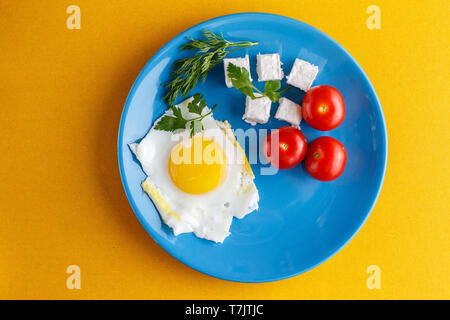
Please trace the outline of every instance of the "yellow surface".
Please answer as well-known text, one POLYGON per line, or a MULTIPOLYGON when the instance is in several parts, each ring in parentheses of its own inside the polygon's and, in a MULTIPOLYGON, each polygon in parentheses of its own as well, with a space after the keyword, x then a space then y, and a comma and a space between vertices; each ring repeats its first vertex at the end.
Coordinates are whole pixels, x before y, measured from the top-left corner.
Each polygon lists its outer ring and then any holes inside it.
POLYGON ((336 1, 332 0, 274 1, 265 0, 225 1, 98 1, 86 0, 62 1, 2 1, 0 5, 0 138, 0 214, 0 298, 80 299, 85 298, 152 298, 157 299, 202 298, 288 298, 450 298, 449 207, 449 118, 449 61, 449 1, 336 1), (374 84, 383 106, 389 134, 389 162, 383 190, 372 214, 357 236, 338 254, 310 272, 287 280, 263 284, 240 284, 215 279, 192 270, 171 257, 150 238, 133 214, 122 189, 116 160, 116 137, 121 110, 131 85, 146 62, 164 43, 188 27, 215 16, 248 11, 264 11, 290 16, 317 27, 338 41, 357 59, 374 84), (81 7, 81 30, 68 30, 66 9, 71 3, 81 7), (366 25, 368 5, 377 4, 381 10, 381 30, 369 30, 366 25), (81 269, 81 290, 68 290, 66 286, 68 265, 78 265, 81 269), (369 290, 366 285, 368 265, 378 265, 381 270, 381 290, 369 290))

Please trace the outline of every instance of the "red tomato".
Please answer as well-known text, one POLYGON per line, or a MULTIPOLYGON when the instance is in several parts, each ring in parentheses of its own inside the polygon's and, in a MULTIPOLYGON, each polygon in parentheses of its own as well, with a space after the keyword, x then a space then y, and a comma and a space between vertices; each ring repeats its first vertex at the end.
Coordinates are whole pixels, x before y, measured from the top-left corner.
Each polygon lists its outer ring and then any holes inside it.
POLYGON ((337 89, 331 86, 321 85, 312 88, 308 90, 303 100, 302 107, 302 113, 305 120, 312 128, 323 131, 327 131, 337 128, 342 122, 345 115, 345 106, 343 97, 337 89))
POLYGON ((297 165, 305 158, 307 151, 307 142, 302 132, 296 128, 285 126, 271 132, 266 138, 263 145, 264 154, 270 163, 274 166, 280 169, 288 169, 297 165))
POLYGON ((326 136, 318 138, 311 143, 308 148, 308 152, 305 161, 305 166, 308 173, 315 178, 322 181, 330 181, 335 179, 341 175, 345 168, 347 157, 346 149, 337 139, 326 136))

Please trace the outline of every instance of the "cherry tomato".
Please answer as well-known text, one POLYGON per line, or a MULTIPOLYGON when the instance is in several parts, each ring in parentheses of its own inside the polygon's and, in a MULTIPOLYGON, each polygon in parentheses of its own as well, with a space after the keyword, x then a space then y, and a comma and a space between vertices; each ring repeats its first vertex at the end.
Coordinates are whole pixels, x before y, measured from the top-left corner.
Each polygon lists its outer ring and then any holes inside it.
POLYGON ((270 163, 274 166, 280 169, 288 169, 297 165, 305 158, 307 151, 307 142, 302 132, 294 127, 285 126, 271 132, 266 138, 263 145, 264 154, 270 163))
POLYGON ((347 155, 345 147, 337 139, 326 136, 318 138, 310 143, 305 161, 305 168, 310 175, 315 178, 322 181, 330 181, 335 179, 341 175, 346 165, 347 155))
POLYGON ((312 128, 323 131, 327 131, 337 128, 342 122, 345 115, 345 106, 343 97, 337 89, 331 86, 321 85, 312 88, 308 90, 303 100, 302 107, 302 114, 304 119, 312 128))

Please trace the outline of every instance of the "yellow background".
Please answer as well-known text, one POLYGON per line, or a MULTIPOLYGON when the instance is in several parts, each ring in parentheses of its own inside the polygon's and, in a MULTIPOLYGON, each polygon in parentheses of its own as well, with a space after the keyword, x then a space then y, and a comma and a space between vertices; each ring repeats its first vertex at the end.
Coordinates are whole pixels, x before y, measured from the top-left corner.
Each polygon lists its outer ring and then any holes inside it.
POLYGON ((129 298, 134 299, 286 299, 359 298, 363 299, 420 298, 450 298, 449 255, 450 174, 449 167, 449 84, 450 59, 449 55, 450 1, 371 1, 265 0, 221 1, 202 0, 112 1, 77 0, 65 1, 0 1, 0 214, 0 298, 39 299, 129 298), (119 177, 116 153, 116 138, 121 111, 130 88, 142 67, 161 46, 186 28, 216 16, 247 11, 263 11, 289 16, 313 25, 338 41, 355 57, 371 79, 383 106, 389 134, 389 157, 386 178, 380 197, 369 219, 354 239, 334 257, 311 271, 290 279, 266 284, 239 284, 211 278, 187 267, 170 256, 149 237, 134 215, 125 197, 119 177), (366 286, 366 267, 375 264, 382 270, 382 290, 369 290, 366 286), (66 268, 72 264, 81 266, 81 290, 66 289, 66 268), (67 30, 66 7, 76 3, 81 9, 81 30, 67 30), (381 8, 382 30, 368 30, 366 8, 374 3, 381 8))

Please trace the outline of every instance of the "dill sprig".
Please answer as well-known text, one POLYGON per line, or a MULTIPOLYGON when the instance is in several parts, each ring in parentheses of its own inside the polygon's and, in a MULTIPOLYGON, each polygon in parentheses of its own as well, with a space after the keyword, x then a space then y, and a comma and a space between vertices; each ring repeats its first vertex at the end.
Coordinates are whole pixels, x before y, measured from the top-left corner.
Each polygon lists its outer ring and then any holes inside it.
POLYGON ((163 85, 169 91, 165 94, 164 99, 169 106, 172 107, 179 93, 184 97, 193 89, 200 79, 204 82, 210 69, 220 63, 228 53, 240 49, 259 44, 256 42, 245 41, 233 42, 226 40, 221 34, 217 35, 207 29, 202 32, 203 39, 197 39, 189 38, 190 41, 180 47, 180 51, 187 50, 195 50, 196 52, 193 57, 179 59, 172 64, 171 80, 163 85))

